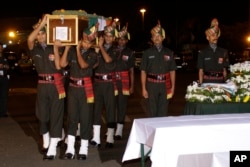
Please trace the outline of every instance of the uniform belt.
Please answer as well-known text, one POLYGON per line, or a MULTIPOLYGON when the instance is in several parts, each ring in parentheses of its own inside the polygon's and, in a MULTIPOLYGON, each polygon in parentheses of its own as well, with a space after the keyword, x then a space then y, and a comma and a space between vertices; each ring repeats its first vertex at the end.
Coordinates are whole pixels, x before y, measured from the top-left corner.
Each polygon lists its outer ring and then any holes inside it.
POLYGON ((63 70, 63 74, 62 72, 63 76, 69 76, 69 71, 65 70, 64 72, 63 70))
POLYGON ((72 83, 74 85, 79 86, 83 86, 84 84, 84 80, 80 79, 81 80, 76 80, 70 79, 70 83, 72 83))
POLYGON ((38 76, 39 81, 40 80, 47 81, 54 81, 54 76, 38 76))
POLYGON ((95 75, 95 78, 101 80, 108 81, 106 80, 111 80, 112 78, 112 76, 107 74, 103 75, 95 75))
POLYGON ((212 77, 221 77, 224 75, 220 72, 204 72, 204 75, 212 77))
POLYGON ((151 74, 147 74, 147 78, 154 79, 152 80, 165 81, 166 80, 166 76, 164 75, 157 75, 151 74))
POLYGON ((115 75, 117 80, 120 80, 121 79, 121 75, 120 72, 116 72, 115 75))

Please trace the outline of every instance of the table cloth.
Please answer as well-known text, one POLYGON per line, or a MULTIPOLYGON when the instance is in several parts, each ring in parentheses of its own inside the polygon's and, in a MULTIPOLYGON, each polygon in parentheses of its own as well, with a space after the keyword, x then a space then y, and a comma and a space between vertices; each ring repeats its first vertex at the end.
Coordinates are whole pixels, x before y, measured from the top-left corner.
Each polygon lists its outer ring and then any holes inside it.
MULTIPOLYGON (((152 167, 177 167, 179 156, 196 154, 194 155, 198 155, 216 153, 228 153, 232 150, 250 150, 250 113, 243 113, 239 114, 223 114, 201 115, 190 115, 174 116, 151 118, 134 119, 131 131, 123 157, 122 162, 134 159, 141 158, 141 153, 140 149, 141 143, 144 147, 144 152, 151 150, 149 157, 152 163, 152 167)), ((211 167, 214 162, 211 161, 215 159, 214 154, 210 160, 211 167)), ((190 165, 186 164, 185 166, 187 167, 190 165)), ((191 164, 190 167, 194 167, 191 164)))

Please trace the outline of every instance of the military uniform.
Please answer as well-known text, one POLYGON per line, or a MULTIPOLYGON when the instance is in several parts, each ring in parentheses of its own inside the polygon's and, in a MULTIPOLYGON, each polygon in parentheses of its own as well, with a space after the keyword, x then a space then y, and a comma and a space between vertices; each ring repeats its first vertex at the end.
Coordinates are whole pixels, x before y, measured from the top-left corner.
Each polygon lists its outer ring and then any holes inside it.
POLYGON ((162 47, 159 52, 157 46, 154 46, 144 51, 142 58, 141 66, 140 69, 145 71, 147 74, 147 79, 146 86, 149 96, 148 101, 149 115, 150 117, 161 116, 166 116, 167 112, 168 112, 168 108, 167 89, 166 82, 169 82, 168 73, 177 69, 173 55, 173 52, 169 49, 165 47, 162 47))
POLYGON ((113 61, 112 63, 106 63, 103 58, 101 54, 98 54, 98 65, 96 69, 93 71, 95 71, 94 80, 94 95, 95 99, 94 110, 94 119, 93 124, 96 125, 101 125, 101 116, 103 109, 104 106, 106 111, 107 126, 111 128, 115 128, 115 82, 115 69, 116 65, 115 61, 117 53, 116 47, 112 46, 111 47, 107 49, 107 53, 112 57, 113 61))
POLYGON ((43 155, 44 153, 43 160, 54 160, 56 156, 57 149, 56 148, 58 144, 62 137, 63 120, 64 112, 64 99, 66 95, 65 90, 63 77, 61 69, 59 64, 60 56, 58 49, 61 45, 59 40, 55 40, 53 45, 47 45, 46 42, 47 36, 46 29, 46 25, 49 14, 44 14, 42 18, 43 19, 39 19, 38 23, 33 26, 34 30, 30 33, 27 39, 28 49, 29 47, 30 54, 34 62, 38 76, 37 92, 36 105, 36 115, 39 121, 40 125, 40 132, 43 138, 43 148, 40 150, 43 155))
POLYGON ((68 122, 67 149, 63 157, 65 159, 73 159, 75 156, 75 143, 76 135, 77 131, 80 131, 81 144, 77 158, 79 160, 84 160, 87 158, 88 150, 88 146, 89 140, 91 136, 94 96, 92 80, 93 68, 96 64, 97 60, 97 54, 94 48, 90 48, 93 46, 97 33, 97 24, 94 26, 89 28, 85 28, 83 32, 81 40, 76 47, 66 47, 63 55, 60 60, 60 64, 62 67, 69 66, 69 82, 67 102, 67 108, 68 113, 67 118, 68 122))
POLYGON ((128 95, 130 95, 129 90, 130 83, 129 72, 130 68, 134 68, 134 62, 135 60, 133 52, 130 48, 127 47, 125 48, 119 52, 119 55, 116 62, 117 63, 116 68, 116 77, 118 93, 117 100, 117 107, 118 113, 117 118, 117 122, 122 123, 124 123, 126 108, 127 110, 127 105, 128 95))
POLYGON ((31 52, 30 52, 35 64, 36 69, 38 74, 37 97, 36 104, 36 115, 40 122, 40 133, 43 134, 49 132, 50 136, 57 138, 61 138, 62 134, 63 119, 64 111, 64 99, 59 97, 61 93, 65 95, 64 88, 64 84, 56 85, 57 77, 58 76, 54 74, 59 74, 58 82, 62 77, 60 78, 61 74, 62 73, 55 68, 54 59, 53 46, 46 46, 43 50, 43 48, 40 44, 36 44, 31 52))
POLYGON ((199 82, 202 83, 210 83, 208 82, 215 83, 221 83, 225 82, 227 73, 227 68, 229 67, 229 63, 228 52, 227 50, 217 46, 218 39, 220 36, 221 32, 219 26, 219 24, 217 18, 213 18, 211 22, 211 26, 205 31, 206 37, 209 43, 210 44, 199 53, 197 63, 197 67, 199 70, 199 82))
POLYGON ((68 147, 64 156, 64 159, 72 159, 75 153, 74 148, 76 132, 78 127, 78 123, 80 123, 80 128, 81 148, 84 148, 84 151, 78 155, 78 159, 86 159, 87 153, 88 140, 90 139, 92 130, 93 105, 94 101, 93 85, 92 84, 93 66, 95 65, 97 58, 97 54, 93 48, 86 50, 82 50, 82 58, 88 63, 89 67, 83 70, 78 63, 77 54, 75 48, 71 48, 69 52, 67 58, 70 66, 69 88, 68 86, 67 101, 68 113, 67 117, 68 123, 68 147), (72 149, 68 148, 72 146, 72 149))
POLYGON ((116 97, 116 122, 117 122, 115 135, 115 139, 119 139, 118 140, 122 138, 123 128, 125 121, 125 115, 127 110, 128 98, 131 92, 129 91, 133 91, 134 85, 134 71, 135 59, 133 50, 131 50, 128 46, 127 48, 127 44, 130 39, 130 35, 128 31, 127 30, 127 26, 126 24, 118 33, 118 37, 117 42, 118 44, 117 49, 119 54, 118 55, 116 62, 116 82, 117 86, 118 94, 116 97))
POLYGON ((68 134, 75 135, 76 130, 77 130, 78 123, 79 121, 81 126, 80 132, 81 130, 80 137, 83 139, 89 139, 91 131, 92 125, 92 120, 91 120, 93 112, 94 95, 93 92, 92 81, 93 67, 96 62, 97 58, 97 55, 93 48, 87 51, 82 54, 83 59, 90 65, 87 69, 81 69, 77 62, 77 59, 75 51, 71 47, 71 52, 68 56, 68 60, 70 64, 70 77, 68 95, 68 117, 69 115, 68 123, 69 127, 68 130, 68 134), (90 88, 89 93, 87 89, 85 88, 90 88))
POLYGON ((224 82, 226 78, 224 78, 223 73, 223 69, 229 67, 228 51, 227 50, 220 47, 216 47, 215 51, 209 46, 208 46, 200 52, 198 56, 197 67, 199 69, 203 69, 204 73, 203 79, 203 83, 210 83, 208 82, 215 83, 222 83, 224 82))
POLYGON ((93 132, 93 137, 91 140, 90 144, 100 147, 101 142, 100 140, 101 118, 103 109, 105 109, 107 126, 108 130, 107 131, 106 148, 113 148, 114 138, 114 130, 116 125, 115 116, 115 95, 117 94, 117 90, 115 74, 116 63, 117 53, 118 55, 116 48, 113 44, 115 37, 116 32, 115 25, 109 25, 104 28, 104 35, 101 39, 101 43, 99 42, 100 51, 98 55, 98 64, 94 71, 94 94, 95 100, 94 109, 93 132))

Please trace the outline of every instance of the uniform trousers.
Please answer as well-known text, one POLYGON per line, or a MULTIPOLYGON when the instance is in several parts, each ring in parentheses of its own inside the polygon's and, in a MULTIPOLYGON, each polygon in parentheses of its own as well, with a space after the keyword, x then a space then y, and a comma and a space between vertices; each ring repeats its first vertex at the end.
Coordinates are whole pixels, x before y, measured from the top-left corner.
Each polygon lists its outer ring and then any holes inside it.
POLYGON ((160 117, 167 116, 168 110, 168 105, 169 101, 167 100, 167 96, 166 83, 164 82, 160 83, 156 83, 147 81, 147 85, 148 97, 148 111, 149 117, 160 117))
POLYGON ((124 124, 126 112, 127 110, 128 97, 129 97, 128 95, 124 95, 122 91, 122 84, 121 80, 118 80, 117 83, 118 95, 116 97, 116 117, 117 123, 124 124))
POLYGON ((43 134, 49 132, 51 138, 61 138, 62 136, 63 119, 64 113, 64 99, 59 99, 59 96, 56 87, 53 83, 38 83, 37 91, 36 110, 36 115, 40 122, 40 133, 43 134))
POLYGON ((94 84, 94 97, 95 101, 94 106, 94 115, 93 124, 96 125, 101 125, 101 118, 103 109, 105 109, 106 115, 107 128, 115 128, 116 124, 115 119, 115 99, 114 88, 114 84, 112 81, 106 82, 99 81, 101 82, 96 81, 94 84))
POLYGON ((68 113, 67 117, 68 123, 68 134, 74 136, 76 136, 76 132, 78 128, 78 123, 80 123, 80 135, 81 139, 86 139, 86 140, 90 139, 92 130, 92 126, 93 108, 93 103, 87 103, 87 97, 85 92, 84 87, 79 87, 69 86, 68 95, 67 105, 68 109, 67 108, 68 113))

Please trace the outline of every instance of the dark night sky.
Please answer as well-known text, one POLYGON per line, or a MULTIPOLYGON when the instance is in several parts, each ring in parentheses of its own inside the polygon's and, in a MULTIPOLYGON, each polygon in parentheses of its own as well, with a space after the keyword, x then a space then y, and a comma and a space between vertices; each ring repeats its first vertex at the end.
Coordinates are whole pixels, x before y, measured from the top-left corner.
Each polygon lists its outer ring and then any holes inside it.
POLYGON ((150 29, 157 24, 157 20, 160 20, 163 28, 165 28, 167 34, 173 35, 174 30, 181 27, 183 23, 194 19, 199 22, 202 32, 210 26, 210 22, 212 18, 217 17, 220 25, 233 25, 237 23, 250 21, 250 0, 227 0, 229 1, 221 0, 167 0, 126 0, 118 1, 120 0, 113 1, 89 0, 48 0, 36 1, 24 0, 13 3, 13 1, 4 1, 0 7, 0 32, 5 31, 6 28, 19 27, 19 29, 24 27, 24 29, 31 28, 33 24, 37 22, 40 17, 45 13, 51 14, 53 10, 58 10, 62 9, 67 10, 77 10, 81 9, 86 11, 89 15, 95 13, 98 15, 108 17, 119 17, 122 27, 128 21, 128 29, 130 32, 139 33, 142 29, 142 15, 138 10, 143 7, 147 10, 144 16, 144 31, 149 33, 150 29), (29 18, 33 18, 32 23, 26 22, 24 18, 29 18))
POLYGON ((148 10, 145 14, 145 22, 149 21, 149 20, 153 22, 158 19, 162 20, 167 20, 171 21, 177 19, 184 19, 190 17, 201 17, 205 19, 212 17, 217 17, 223 22, 227 24, 236 21, 244 21, 248 19, 249 13, 248 11, 250 6, 249 4, 249 0, 232 0, 228 1, 212 0, 200 0, 198 3, 197 0, 193 1, 183 0, 169 0, 164 2, 164 0, 149 0, 145 1, 139 0, 133 0, 114 1, 110 2, 106 1, 90 0, 89 1, 83 0, 74 0, 68 1, 62 0, 60 1, 56 0, 50 1, 52 0, 33 1, 33 3, 29 0, 24 0, 13 3, 13 1, 6 1, 1 5, 0 10, 0 18, 12 17, 41 17, 43 13, 50 13, 55 10, 63 9, 68 10, 76 10, 81 9, 91 14, 94 13, 108 17, 110 16, 115 17, 121 18, 121 21, 127 22, 132 22, 137 19, 141 19, 141 14, 138 10, 142 7, 144 7, 148 10))

